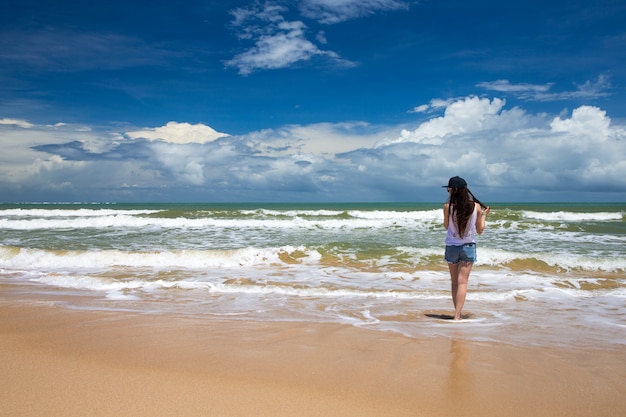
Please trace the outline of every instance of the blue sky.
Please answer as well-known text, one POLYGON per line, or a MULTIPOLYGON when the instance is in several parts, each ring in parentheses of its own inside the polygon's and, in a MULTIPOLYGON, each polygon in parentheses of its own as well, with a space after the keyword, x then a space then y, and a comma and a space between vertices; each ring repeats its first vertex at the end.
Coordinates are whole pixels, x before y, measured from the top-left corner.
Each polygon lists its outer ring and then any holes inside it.
POLYGON ((0 11, 0 202, 69 201, 443 201, 442 187, 450 176, 462 175, 482 201, 626 201, 626 3, 620 0, 503 2, 499 1, 312 0, 290 1, 63 1, 26 0, 3 5, 0 11))

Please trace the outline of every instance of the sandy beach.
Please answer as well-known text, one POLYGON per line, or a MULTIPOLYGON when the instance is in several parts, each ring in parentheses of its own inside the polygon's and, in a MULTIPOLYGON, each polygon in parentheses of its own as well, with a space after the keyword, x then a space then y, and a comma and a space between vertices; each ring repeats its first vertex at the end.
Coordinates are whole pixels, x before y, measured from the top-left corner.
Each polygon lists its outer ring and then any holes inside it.
POLYGON ((538 347, 525 347, 441 338, 416 339, 337 324, 281 323, 207 320, 169 316, 141 315, 117 312, 67 310, 47 302, 24 304, 6 299, 0 305, 0 399, 2 416, 389 416, 622 416, 626 411, 626 354, 616 349, 595 351, 538 347))

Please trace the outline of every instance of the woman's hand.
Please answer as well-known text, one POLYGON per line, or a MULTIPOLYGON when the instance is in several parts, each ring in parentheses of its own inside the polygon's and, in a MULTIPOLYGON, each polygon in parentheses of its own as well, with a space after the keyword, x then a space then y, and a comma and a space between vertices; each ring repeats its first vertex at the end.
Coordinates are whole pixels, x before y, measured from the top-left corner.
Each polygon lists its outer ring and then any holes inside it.
MULTIPOLYGON (((486 207, 483 210, 481 206, 481 213, 476 219, 476 232, 480 235, 484 231, 485 227, 486 216, 490 211, 490 207, 486 207)), ((477 205, 478 207, 478 202, 477 205)))

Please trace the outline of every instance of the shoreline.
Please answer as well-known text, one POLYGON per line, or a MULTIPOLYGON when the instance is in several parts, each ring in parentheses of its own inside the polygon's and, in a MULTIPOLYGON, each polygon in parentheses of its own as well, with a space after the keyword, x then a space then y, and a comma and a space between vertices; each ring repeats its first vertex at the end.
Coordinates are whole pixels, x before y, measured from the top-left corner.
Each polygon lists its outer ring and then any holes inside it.
POLYGON ((626 410, 626 353, 616 348, 601 350, 514 346, 496 343, 430 337, 416 340, 399 335, 338 324, 206 320, 173 316, 65 309, 44 301, 23 304, 16 300, 0 299, 0 382, 0 416, 228 416, 454 416, 461 412, 465 416, 619 416, 626 410))

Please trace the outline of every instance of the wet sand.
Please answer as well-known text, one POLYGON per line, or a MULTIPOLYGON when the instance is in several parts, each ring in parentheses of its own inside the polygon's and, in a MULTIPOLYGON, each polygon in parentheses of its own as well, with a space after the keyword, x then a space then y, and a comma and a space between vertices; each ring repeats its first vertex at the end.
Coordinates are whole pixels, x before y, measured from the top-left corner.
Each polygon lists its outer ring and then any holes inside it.
POLYGON ((45 302, 24 304, 14 300, 0 300, 0 416, 151 416, 463 416, 604 416, 626 416, 626 353, 616 348, 591 350, 548 347, 528 347, 441 338, 412 339, 399 335, 335 324, 222 321, 113 312, 68 310, 45 302))

